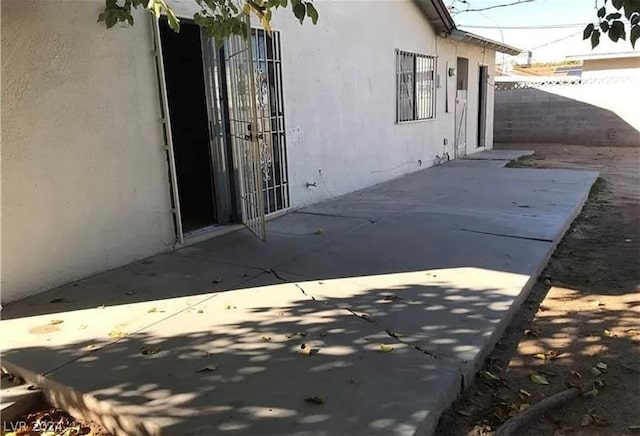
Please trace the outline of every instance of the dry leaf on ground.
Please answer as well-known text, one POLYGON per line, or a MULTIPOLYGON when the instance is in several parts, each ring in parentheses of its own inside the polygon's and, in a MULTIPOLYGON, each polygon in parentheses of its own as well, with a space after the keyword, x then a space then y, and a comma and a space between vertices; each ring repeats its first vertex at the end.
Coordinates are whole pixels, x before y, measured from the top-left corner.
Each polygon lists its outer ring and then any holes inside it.
POLYGON ((533 373, 530 376, 531 381, 537 384, 542 385, 549 385, 549 382, 545 376, 541 374, 533 373))

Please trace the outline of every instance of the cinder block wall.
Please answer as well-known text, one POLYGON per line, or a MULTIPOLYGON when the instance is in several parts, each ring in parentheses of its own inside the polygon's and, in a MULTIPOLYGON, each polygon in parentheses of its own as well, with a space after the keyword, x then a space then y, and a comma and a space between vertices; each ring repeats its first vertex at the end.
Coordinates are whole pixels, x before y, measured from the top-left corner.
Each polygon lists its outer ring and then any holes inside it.
POLYGON ((495 92, 495 110, 494 141, 506 143, 529 143, 533 142, 604 146, 621 146, 640 147, 640 112, 635 107, 634 98, 628 98, 640 84, 640 80, 583 80, 582 84, 541 85, 533 87, 530 83, 498 83, 495 92))

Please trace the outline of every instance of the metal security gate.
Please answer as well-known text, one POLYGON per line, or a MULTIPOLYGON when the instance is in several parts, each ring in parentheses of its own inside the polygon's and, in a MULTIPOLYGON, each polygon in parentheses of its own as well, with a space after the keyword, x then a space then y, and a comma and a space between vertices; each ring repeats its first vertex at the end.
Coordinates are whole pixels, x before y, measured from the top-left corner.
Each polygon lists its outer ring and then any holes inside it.
POLYGON ((455 109, 454 144, 454 158, 465 156, 467 153, 467 110, 468 88, 469 66, 469 62, 467 58, 457 57, 457 64, 456 90, 455 109))
POLYGON ((267 32, 263 29, 252 29, 251 36, 251 42, 253 54, 253 64, 255 79, 258 131, 259 135, 260 159, 264 189, 264 199, 265 213, 270 214, 288 208, 290 203, 289 197, 285 129, 284 106, 282 87, 281 55, 280 44, 280 33, 276 31, 267 32))
POLYGON ((455 124, 456 122, 455 131, 454 154, 454 158, 465 156, 466 154, 466 139, 467 101, 467 90, 457 90, 456 94, 455 117, 455 124))
MULTIPOLYGON (((266 241, 263 177, 261 162, 260 142, 264 139, 264 134, 260 133, 257 118, 253 55, 251 47, 251 38, 245 38, 241 36, 232 36, 225 43, 225 55, 227 79, 229 117, 228 121, 235 168, 237 173, 242 223, 260 239, 266 241)), ((247 32, 250 32, 249 21, 247 16, 247 32)))

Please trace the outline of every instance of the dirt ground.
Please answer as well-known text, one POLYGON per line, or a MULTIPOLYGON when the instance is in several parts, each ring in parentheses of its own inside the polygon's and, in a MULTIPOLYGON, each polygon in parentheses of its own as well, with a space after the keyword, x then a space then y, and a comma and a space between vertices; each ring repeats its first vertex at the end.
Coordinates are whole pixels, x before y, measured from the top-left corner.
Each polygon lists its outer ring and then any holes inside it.
POLYGON ((524 304, 485 363, 485 371, 478 374, 474 385, 442 417, 436 435, 489 435, 509 417, 573 384, 588 385, 588 394, 555 409, 520 431, 518 435, 640 435, 640 149, 573 146, 553 144, 501 144, 495 148, 535 150, 534 156, 514 162, 516 167, 590 169, 599 171, 602 179, 597 182, 584 209, 564 238, 524 304))

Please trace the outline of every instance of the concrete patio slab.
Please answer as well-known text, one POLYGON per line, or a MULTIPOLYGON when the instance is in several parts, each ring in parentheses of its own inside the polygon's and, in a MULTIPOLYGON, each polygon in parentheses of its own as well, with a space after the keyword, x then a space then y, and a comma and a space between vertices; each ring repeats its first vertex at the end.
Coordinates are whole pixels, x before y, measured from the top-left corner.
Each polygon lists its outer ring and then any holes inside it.
POLYGON ((483 160, 506 160, 508 161, 517 159, 521 157, 532 155, 535 153, 531 150, 486 150, 468 155, 461 158, 464 160, 472 160, 476 159, 483 160))
POLYGON ((444 165, 451 167, 464 167, 487 168, 501 168, 505 166, 510 160, 500 160, 478 159, 456 159, 448 162, 444 165))
POLYGON ((477 357, 482 355, 482 348, 501 322, 510 317, 510 311, 518 307, 517 300, 524 297, 521 290, 526 286, 529 276, 525 274, 515 274, 486 269, 465 267, 442 269, 304 282, 298 284, 307 294, 330 305, 348 309, 386 331, 398 336, 400 341, 418 347, 436 358, 447 361, 463 375, 468 377, 477 367, 477 357))
POLYGON ((178 250, 175 254, 195 259, 201 259, 263 269, 270 269, 286 260, 308 251, 364 224, 365 220, 341 217, 335 217, 331 219, 321 216, 299 213, 293 213, 267 223, 268 244, 258 240, 249 231, 245 230, 231 233, 178 250))
POLYGON ((120 416, 133 416, 166 434, 181 434, 188 429, 189 434, 359 434, 410 434, 446 399, 452 400, 458 380, 447 365, 389 336, 385 331, 345 310, 332 308, 313 300, 292 283, 255 289, 240 290, 218 295, 193 307, 196 311, 184 312, 145 329, 101 351, 99 360, 92 356, 87 356, 55 373, 56 382, 89 393, 99 401, 108 402, 120 416), (315 404, 304 399, 319 397, 323 404, 315 404), (308 355, 301 347, 303 343, 314 352, 308 355), (142 354, 144 349, 155 350, 153 354, 142 354), (261 302, 256 293, 267 295, 261 302))
POLYGON ((6 307, 3 316, 2 358, 5 363, 37 382, 51 401, 85 414, 120 434, 361 434, 430 434, 439 416, 471 378, 480 360, 490 351, 560 239, 580 209, 597 174, 592 172, 495 168, 441 165, 315 206, 269 222, 269 244, 261 244, 245 232, 237 232, 166 255, 157 256, 6 307), (28 332, 32 327, 61 329, 41 335, 28 332), (125 337, 111 338, 109 330, 127 328, 125 337))
POLYGON ((550 242, 499 236, 453 229, 446 220, 423 214, 396 215, 393 220, 384 220, 359 229, 330 244, 317 248, 314 252, 301 255, 279 266, 277 270, 301 275, 311 279, 323 279, 364 276, 460 267, 471 267, 524 274, 531 274, 537 271, 540 261, 552 247, 550 242))

